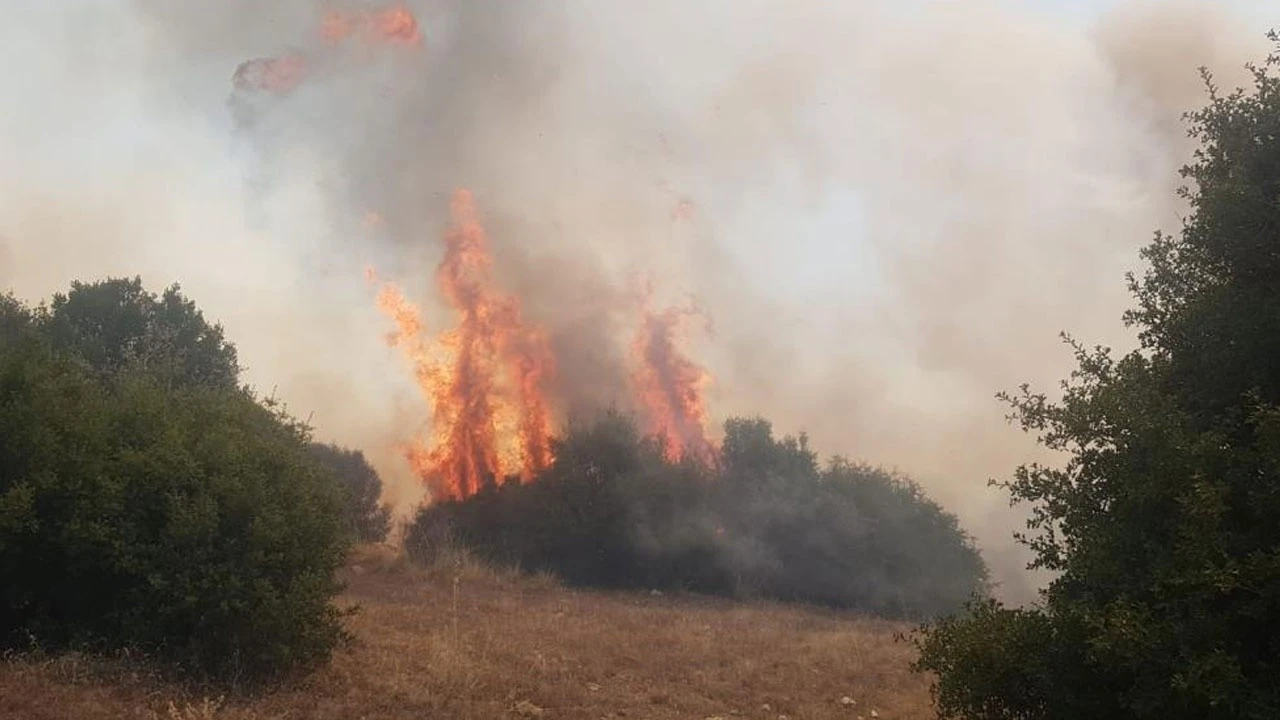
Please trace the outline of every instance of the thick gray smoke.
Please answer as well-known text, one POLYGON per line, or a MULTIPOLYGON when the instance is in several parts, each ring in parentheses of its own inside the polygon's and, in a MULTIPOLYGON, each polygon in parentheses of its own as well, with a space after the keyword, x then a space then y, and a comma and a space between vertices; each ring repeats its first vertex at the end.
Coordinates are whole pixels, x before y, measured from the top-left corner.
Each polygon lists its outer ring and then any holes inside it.
POLYGON ((502 280, 554 334, 566 411, 623 401, 635 278, 649 276, 671 303, 691 294, 714 320, 714 333, 692 349, 716 374, 712 414, 764 414, 780 429, 808 429, 816 447, 893 466, 917 477, 977 535, 1009 598, 1027 597, 1022 557, 1008 539, 1020 516, 984 483, 1036 455, 1032 443, 1004 423, 993 393, 1027 380, 1049 389, 1070 367, 1056 332, 1123 347, 1124 271, 1156 228, 1177 229, 1176 170, 1189 151, 1177 116, 1202 100, 1196 66, 1207 64, 1227 87, 1243 81, 1243 63, 1266 54, 1265 24, 1207 3, 1129 3, 1089 24, 1034 5, 993 2, 828 3, 818 0, 601 3, 590 0, 422 0, 408 3, 424 31, 424 47, 326 46, 318 34, 323 10, 368 8, 367 2, 140 0, 25 3, 0 29, 0 90, 9 101, 0 126, 0 285, 33 300, 86 278, 139 273, 153 288, 176 280, 238 343, 251 380, 315 423, 321 436, 363 447, 395 483, 391 499, 407 505, 420 493, 391 447, 425 422, 423 407, 400 360, 380 342, 385 328, 362 274, 370 263, 426 301, 453 187, 471 187, 488 222, 502 280), (294 93, 229 106, 232 73, 243 60, 289 53, 313 58, 313 72, 294 93))

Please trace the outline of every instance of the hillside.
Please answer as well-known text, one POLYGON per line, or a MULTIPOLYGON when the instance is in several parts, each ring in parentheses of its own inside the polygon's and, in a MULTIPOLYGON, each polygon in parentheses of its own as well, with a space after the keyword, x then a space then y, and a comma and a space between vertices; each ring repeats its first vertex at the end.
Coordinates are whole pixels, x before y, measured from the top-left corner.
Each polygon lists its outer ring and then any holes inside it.
POLYGON ((51 658, 12 658, 0 663, 0 718, 136 718, 172 720, 297 718, 350 719, 543 717, 547 718, 783 718, 931 718, 926 679, 908 672, 912 649, 893 637, 907 626, 808 608, 632 593, 620 594, 568 590, 547 579, 496 573, 467 562, 420 571, 382 548, 361 548, 345 572, 349 585, 344 600, 360 604, 361 611, 349 624, 357 640, 325 669, 280 690, 253 698, 219 702, 156 680, 133 667, 70 656, 51 658))

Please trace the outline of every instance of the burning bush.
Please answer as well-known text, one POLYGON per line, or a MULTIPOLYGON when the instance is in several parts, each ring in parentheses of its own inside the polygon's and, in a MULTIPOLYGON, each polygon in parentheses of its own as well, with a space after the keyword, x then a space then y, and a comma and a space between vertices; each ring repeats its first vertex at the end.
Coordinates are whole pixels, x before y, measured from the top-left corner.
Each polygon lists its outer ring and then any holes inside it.
POLYGON ((339 589, 333 573, 344 558, 347 534, 341 520, 342 495, 330 474, 309 456, 307 430, 270 403, 263 403, 235 385, 234 351, 175 288, 159 299, 143 291, 137 280, 78 285, 47 308, 32 311, 10 298, 0 303, 0 602, 0 642, 10 647, 137 649, 174 662, 184 671, 231 680, 258 680, 325 659, 342 636, 339 611, 329 603, 339 589))
POLYGON ((923 496, 913 483, 883 471, 838 460, 821 469, 804 437, 776 440, 766 420, 729 420, 723 448, 711 463, 670 460, 662 439, 643 436, 628 417, 609 412, 595 422, 572 427, 555 445, 555 462, 530 484, 490 482, 473 497, 435 504, 420 511, 406 539, 410 553, 421 558, 439 548, 443 536, 489 560, 533 571, 551 571, 572 584, 609 587, 658 587, 730 595, 752 595, 861 609, 887 616, 925 616, 954 609, 985 586, 985 566, 954 518, 923 496))

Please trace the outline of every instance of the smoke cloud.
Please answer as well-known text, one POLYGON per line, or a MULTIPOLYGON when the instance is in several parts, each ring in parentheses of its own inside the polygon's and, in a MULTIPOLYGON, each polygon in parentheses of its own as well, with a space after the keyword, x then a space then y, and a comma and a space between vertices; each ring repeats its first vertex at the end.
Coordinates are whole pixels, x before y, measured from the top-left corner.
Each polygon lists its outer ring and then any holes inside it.
MULTIPOLYGON (((26 4, 0 28, 0 90, 11 103, 0 124, 0 286, 26 298, 43 298, 75 279, 140 274, 151 287, 177 281, 237 341, 250 381, 314 422, 320 437, 363 448, 391 482, 388 499, 408 508, 422 493, 394 446, 428 421, 406 366, 382 341, 388 329, 362 273, 371 264, 415 298, 429 300, 453 188, 471 188, 493 242, 497 278, 551 334, 565 414, 627 403, 628 344, 636 326, 636 286, 649 278, 662 305, 685 306, 690 296, 715 323, 690 352, 713 373, 711 415, 764 414, 781 430, 808 430, 815 447, 898 468, 916 477, 977 536, 1008 599, 1026 599, 1033 585, 1009 536, 1021 516, 984 483, 1039 455, 1030 440, 1007 426, 992 393, 1028 381, 1050 390, 1071 364, 1055 333, 1125 348, 1123 276, 1154 229, 1177 230, 1176 170, 1191 150, 1178 118, 1203 100, 1197 66, 1208 65, 1227 88, 1244 82, 1243 63, 1266 55, 1265 29, 1209 2, 1123 3, 1091 25, 1032 5, 1003 2, 824 3, 817 0, 599 3, 582 0, 421 0, 408 3, 424 35, 420 49, 327 45, 319 32, 325 9, 360 10, 366 2, 135 0, 26 4), (244 60, 293 53, 313 60, 307 80, 285 96, 235 97, 230 77, 244 60)), ((449 322, 442 306, 428 304, 425 319, 432 328, 449 322)))

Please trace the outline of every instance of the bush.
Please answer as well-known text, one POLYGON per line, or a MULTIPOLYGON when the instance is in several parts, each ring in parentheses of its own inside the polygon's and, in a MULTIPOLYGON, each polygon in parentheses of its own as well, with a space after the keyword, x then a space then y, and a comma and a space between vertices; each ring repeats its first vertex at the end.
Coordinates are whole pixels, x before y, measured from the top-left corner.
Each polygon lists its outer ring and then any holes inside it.
POLYGON ((334 576, 346 549, 339 490, 328 473, 309 456, 307 431, 279 410, 221 382, 178 385, 167 371, 156 376, 137 366, 112 367, 109 374, 47 335, 50 319, 10 301, 0 311, 1 325, 25 317, 23 329, 0 345, 0 578, 0 641, 9 647, 76 648, 92 650, 135 649, 171 662, 184 672, 230 681, 258 681, 325 660, 342 635, 341 612, 329 603, 339 589, 334 576))
POLYGON ((607 587, 659 587, 728 595, 753 595, 859 609, 887 616, 926 616, 954 609, 985 586, 985 566, 954 518, 926 499, 915 484, 879 470, 836 460, 821 470, 803 437, 774 440, 769 423, 761 420, 729 420, 718 467, 668 462, 656 441, 640 436, 630 419, 611 412, 592 424, 574 426, 556 445, 556 462, 530 485, 513 482, 489 487, 466 501, 441 503, 424 508, 411 526, 405 544, 414 557, 427 560, 446 542, 455 542, 488 560, 537 572, 546 570, 573 584, 607 587))
POLYGON ((385 540, 390 530, 390 508, 379 504, 382 486, 379 476, 360 451, 347 449, 331 443, 312 443, 309 449, 313 458, 334 475, 346 494, 343 506, 345 523, 354 537, 361 542, 380 542, 385 540))
POLYGON ((1185 173, 1197 186, 1184 192, 1193 210, 1177 237, 1160 234, 1142 253, 1151 264, 1143 279, 1130 278, 1139 306, 1125 317, 1139 328, 1140 349, 1116 359, 1107 349, 1074 345, 1078 365, 1058 402, 1027 389, 1007 397, 1015 420, 1067 460, 1063 466, 1021 466, 1005 486, 1014 499, 1032 507, 1025 540, 1035 553, 1034 565, 1056 573, 1038 607, 1015 611, 988 604, 922 630, 918 669, 936 673, 938 706, 946 717, 1048 719, 1090 717, 1150 719, 1215 718, 1267 719, 1280 717, 1280 427, 1280 209, 1280 59, 1279 54, 1255 71, 1255 91, 1220 95, 1210 85, 1210 104, 1191 116, 1192 134, 1204 143, 1185 173))
POLYGON ((103 377, 112 377, 126 371, 141 372, 167 385, 213 387, 231 390, 238 386, 239 369, 235 347, 227 342, 219 325, 208 323, 193 302, 183 296, 178 285, 171 286, 160 297, 145 290, 140 278, 115 278, 93 283, 74 282, 68 294, 56 294, 48 310, 38 316, 42 333, 58 351, 78 359, 103 377))

